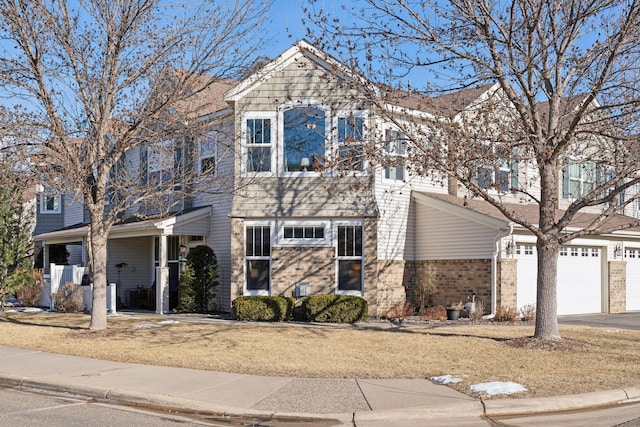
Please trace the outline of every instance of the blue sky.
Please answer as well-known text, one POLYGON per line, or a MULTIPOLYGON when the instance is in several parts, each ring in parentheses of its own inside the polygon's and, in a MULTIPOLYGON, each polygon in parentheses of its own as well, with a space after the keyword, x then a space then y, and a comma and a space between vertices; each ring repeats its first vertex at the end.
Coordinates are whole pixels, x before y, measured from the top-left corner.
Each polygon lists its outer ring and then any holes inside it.
POLYGON ((268 47, 265 48, 264 55, 274 58, 287 49, 298 40, 305 37, 306 31, 302 23, 304 15, 303 10, 303 4, 308 3, 301 0, 273 0, 270 15, 269 36, 272 40, 268 47))

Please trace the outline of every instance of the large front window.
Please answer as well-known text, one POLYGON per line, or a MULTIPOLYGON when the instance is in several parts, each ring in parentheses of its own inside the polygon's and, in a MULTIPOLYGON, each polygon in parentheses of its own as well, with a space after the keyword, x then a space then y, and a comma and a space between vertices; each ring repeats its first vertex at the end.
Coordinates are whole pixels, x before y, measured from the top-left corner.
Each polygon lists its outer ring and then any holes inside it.
POLYGON ((253 295, 263 294, 268 295, 270 289, 271 263, 271 226, 246 226, 246 233, 245 261, 246 265, 246 289, 248 294, 253 295))
POLYGON ((362 293, 363 273, 363 226, 359 224, 357 225, 338 225, 337 230, 337 248, 338 288, 338 293, 348 293, 360 295, 362 293))
POLYGON ((283 118, 284 172, 291 172, 312 171, 322 166, 325 154, 326 134, 326 112, 322 109, 309 106, 297 107, 288 109, 283 112, 283 118))

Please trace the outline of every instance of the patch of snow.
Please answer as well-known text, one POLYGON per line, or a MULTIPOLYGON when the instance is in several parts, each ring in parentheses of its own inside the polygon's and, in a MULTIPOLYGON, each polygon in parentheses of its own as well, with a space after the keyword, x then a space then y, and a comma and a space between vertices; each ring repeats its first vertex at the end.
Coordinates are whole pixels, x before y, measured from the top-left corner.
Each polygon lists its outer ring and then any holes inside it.
POLYGON ((488 382, 486 383, 481 383, 472 385, 468 387, 468 390, 478 393, 481 392, 485 392, 489 396, 497 395, 502 394, 513 394, 523 392, 528 390, 520 384, 512 382, 488 382))
POLYGON ((462 379, 455 377, 451 375, 447 374, 448 375, 437 376, 431 377, 430 380, 436 382, 436 383, 445 385, 447 384, 458 383, 462 381, 462 379))
POLYGON ((133 328, 136 329, 149 329, 158 327, 157 325, 149 324, 140 324, 138 325, 134 325, 133 328))
POLYGON ((158 322, 162 325, 169 325, 181 323, 179 321, 175 320, 165 320, 160 322, 158 322))
POLYGON ((621 331, 617 329, 608 329, 607 332, 612 333, 618 333, 621 331))
POLYGON ((6 312, 11 313, 19 313, 17 312, 24 313, 30 313, 43 312, 44 310, 40 308, 34 307, 23 307, 19 308, 7 310, 6 311, 6 312))

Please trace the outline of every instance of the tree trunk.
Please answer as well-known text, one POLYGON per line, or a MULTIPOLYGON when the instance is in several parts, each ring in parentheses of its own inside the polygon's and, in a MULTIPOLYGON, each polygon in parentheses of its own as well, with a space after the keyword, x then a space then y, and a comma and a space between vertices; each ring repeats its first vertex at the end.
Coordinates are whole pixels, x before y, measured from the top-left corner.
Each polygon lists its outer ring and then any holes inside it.
POLYGON ((559 333, 557 319, 557 268, 560 245, 557 242, 538 239, 537 246, 538 265, 537 268, 537 290, 536 321, 534 337, 539 339, 556 340, 561 338, 559 333))
MULTIPOLYGON (((93 289, 91 319, 89 328, 93 330, 99 330, 106 329, 107 325, 106 289, 107 287, 107 244, 108 232, 104 231, 103 227, 99 225, 90 228, 90 242, 92 257, 90 261, 93 268, 93 289)), ((96 222, 91 223, 96 224, 96 222)))

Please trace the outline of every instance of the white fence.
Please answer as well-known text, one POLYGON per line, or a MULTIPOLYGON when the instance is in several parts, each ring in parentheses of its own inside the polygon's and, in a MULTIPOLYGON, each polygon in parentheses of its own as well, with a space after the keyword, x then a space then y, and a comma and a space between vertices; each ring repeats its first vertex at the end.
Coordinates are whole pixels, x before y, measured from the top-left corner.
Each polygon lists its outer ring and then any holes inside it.
MULTIPOLYGON (((61 286, 68 282, 81 285, 83 277, 86 271, 86 267, 50 264, 50 274, 43 274, 43 290, 38 301, 38 306, 48 307, 55 311, 54 300, 53 296, 61 286)), ((116 313, 116 287, 115 283, 110 283, 107 288, 107 311, 110 313, 116 313)), ((90 311, 92 307, 92 294, 93 284, 86 286, 82 286, 83 292, 83 305, 81 309, 90 311)))

